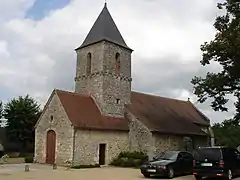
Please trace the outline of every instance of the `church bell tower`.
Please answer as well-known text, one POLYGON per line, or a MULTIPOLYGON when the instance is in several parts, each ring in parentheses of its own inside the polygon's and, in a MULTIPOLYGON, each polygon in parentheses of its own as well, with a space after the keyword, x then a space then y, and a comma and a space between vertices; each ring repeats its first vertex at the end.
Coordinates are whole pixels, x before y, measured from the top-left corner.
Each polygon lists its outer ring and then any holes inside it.
POLYGON ((77 61, 75 83, 75 92, 92 96, 97 104, 102 114, 107 116, 122 117, 124 116, 124 104, 131 104, 131 54, 133 50, 128 47, 124 40, 108 10, 106 2, 101 12, 87 36, 80 47, 76 49, 77 57, 77 61))

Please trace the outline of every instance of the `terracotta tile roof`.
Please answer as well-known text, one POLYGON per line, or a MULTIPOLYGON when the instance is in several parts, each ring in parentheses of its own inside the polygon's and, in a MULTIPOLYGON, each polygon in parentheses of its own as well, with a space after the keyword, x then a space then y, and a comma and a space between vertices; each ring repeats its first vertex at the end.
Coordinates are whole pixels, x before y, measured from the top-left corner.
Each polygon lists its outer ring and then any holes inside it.
POLYGON ((70 92, 63 91, 59 90, 55 90, 69 118, 75 127, 79 127, 89 129, 110 130, 128 130, 128 121, 124 118, 119 118, 102 116, 100 112, 93 99, 89 96, 82 95, 70 92))
MULTIPOLYGON (((209 122, 190 102, 156 96, 154 96, 136 92, 132 92, 132 105, 125 106, 143 123, 152 131, 155 131, 164 133, 183 134, 206 135, 196 124, 199 124, 208 126, 209 122)), ((75 127, 90 129, 109 130, 129 130, 128 124, 128 120, 124 118, 109 117, 101 115, 101 114, 92 97, 88 96, 60 90, 55 90, 69 118, 75 127)))
POLYGON ((131 112, 143 123, 149 128, 153 131, 181 134, 186 134, 207 135, 195 124, 199 124, 209 126, 209 120, 202 114, 196 109, 192 103, 188 101, 184 101, 145 94, 137 92, 132 92, 132 104, 128 106, 131 112))

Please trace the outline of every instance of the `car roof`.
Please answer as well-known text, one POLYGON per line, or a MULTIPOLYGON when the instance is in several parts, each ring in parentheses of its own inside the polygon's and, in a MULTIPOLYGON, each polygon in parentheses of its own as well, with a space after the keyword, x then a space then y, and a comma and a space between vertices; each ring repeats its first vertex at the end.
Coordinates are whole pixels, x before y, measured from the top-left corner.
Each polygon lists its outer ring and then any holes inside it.
POLYGON ((215 149, 220 148, 218 149, 223 148, 228 148, 230 147, 222 146, 211 146, 209 147, 199 147, 199 149, 204 149, 202 148, 209 149, 215 149))
POLYGON ((164 152, 170 152, 177 153, 184 152, 182 151, 172 150, 168 150, 164 152))
POLYGON ((188 153, 193 154, 191 152, 187 151, 181 151, 173 150, 169 150, 164 152, 168 152, 181 153, 188 153))

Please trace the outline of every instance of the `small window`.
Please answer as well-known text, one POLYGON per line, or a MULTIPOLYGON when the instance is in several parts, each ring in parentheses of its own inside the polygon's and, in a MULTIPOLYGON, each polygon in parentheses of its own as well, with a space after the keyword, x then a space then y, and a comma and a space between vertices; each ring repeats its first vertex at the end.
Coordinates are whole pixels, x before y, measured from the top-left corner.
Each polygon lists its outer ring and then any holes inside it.
POLYGON ((53 116, 51 114, 50 119, 51 123, 53 120, 53 116))
POLYGON ((87 59, 86 72, 87 76, 91 74, 91 60, 92 56, 90 52, 89 54, 88 52, 87 59))
POLYGON ((120 63, 120 54, 118 53, 116 53, 115 58, 115 71, 116 73, 120 73, 121 64, 120 63))
POLYGON ((116 99, 116 103, 119 104, 120 104, 120 99, 116 99))

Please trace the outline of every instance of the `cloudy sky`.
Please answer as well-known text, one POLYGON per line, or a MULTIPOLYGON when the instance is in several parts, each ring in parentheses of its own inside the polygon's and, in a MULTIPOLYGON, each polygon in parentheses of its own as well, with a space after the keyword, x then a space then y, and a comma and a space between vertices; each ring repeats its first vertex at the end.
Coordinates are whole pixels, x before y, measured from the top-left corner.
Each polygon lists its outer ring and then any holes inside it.
MULTIPOLYGON (((17 96, 29 94, 38 100, 38 102, 44 105, 53 88, 58 88, 68 90, 74 90, 74 80, 76 59, 76 55, 74 49, 81 44, 103 7, 105 0, 11 0, 5 1, 1 0, 0 6, 0 100, 7 101, 17 96)), ((134 51, 132 57, 133 90, 164 96, 186 100, 190 98, 194 104, 197 98, 192 94, 193 90, 191 83, 191 78, 195 75, 203 75, 208 71, 218 71, 219 67, 215 64, 208 67, 201 67, 199 62, 201 58, 200 46, 203 42, 211 40, 214 36, 215 31, 212 26, 216 17, 219 13, 216 8, 217 0, 130 0, 108 0, 108 8, 126 42, 134 51)), ((230 111, 226 113, 213 112, 208 103, 202 104, 195 104, 214 122, 218 122, 233 114, 233 107, 229 103, 230 111)))

